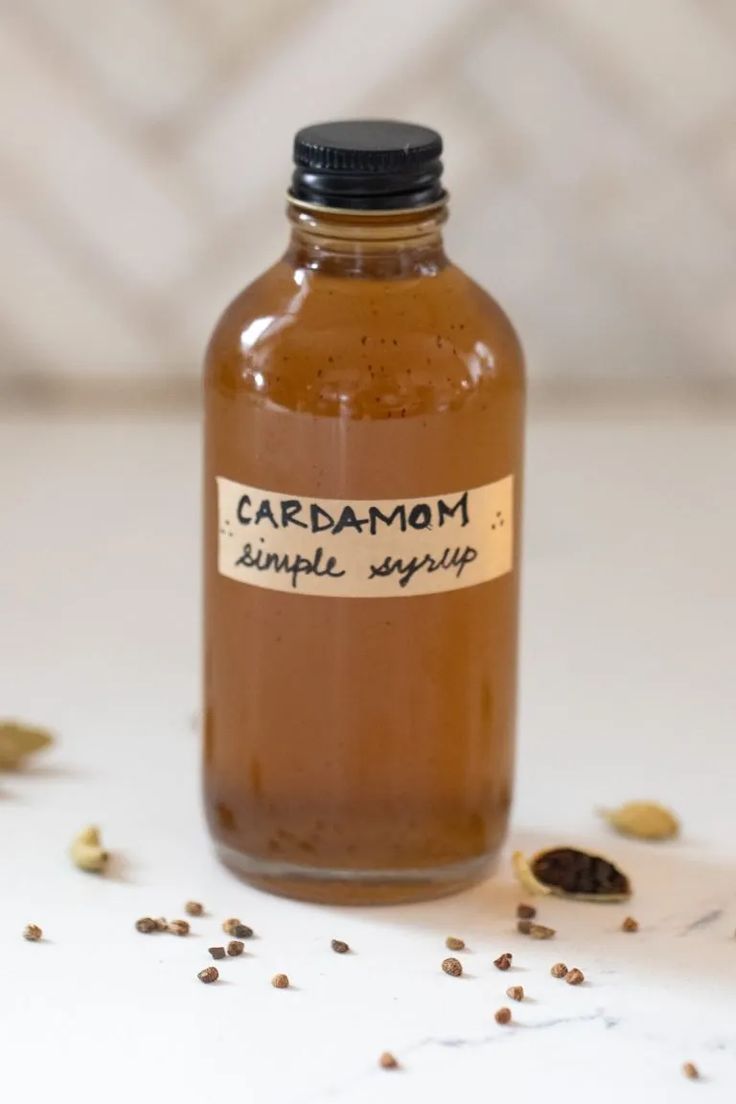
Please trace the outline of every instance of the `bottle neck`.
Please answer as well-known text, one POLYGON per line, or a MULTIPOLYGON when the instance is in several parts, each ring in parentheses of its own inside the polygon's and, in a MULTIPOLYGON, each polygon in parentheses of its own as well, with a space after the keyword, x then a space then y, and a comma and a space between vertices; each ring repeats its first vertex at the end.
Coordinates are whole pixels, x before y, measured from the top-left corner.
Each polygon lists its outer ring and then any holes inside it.
POLYGON ((291 240, 284 258, 297 269, 306 269, 334 276, 382 279, 434 275, 448 264, 443 245, 441 227, 447 217, 447 209, 444 201, 425 208, 390 212, 368 212, 319 208, 290 200, 287 214, 292 225, 291 240))

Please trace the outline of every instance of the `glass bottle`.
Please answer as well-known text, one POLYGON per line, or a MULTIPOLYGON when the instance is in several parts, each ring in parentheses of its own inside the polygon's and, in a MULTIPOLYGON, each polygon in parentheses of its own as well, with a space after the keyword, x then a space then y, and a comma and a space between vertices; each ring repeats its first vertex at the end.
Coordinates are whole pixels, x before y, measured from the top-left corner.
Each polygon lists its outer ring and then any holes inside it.
POLYGON ((512 786, 517 650, 518 578, 524 389, 522 355, 514 330, 498 304, 446 257, 441 239, 447 199, 441 183, 441 138, 428 128, 385 121, 357 121, 308 127, 295 137, 296 168, 289 197, 291 240, 284 257, 235 298, 220 318, 208 347, 205 378, 205 680, 204 783, 209 825, 221 858, 253 884, 285 895, 328 902, 363 903, 422 899, 462 889, 487 875, 504 836, 512 786))

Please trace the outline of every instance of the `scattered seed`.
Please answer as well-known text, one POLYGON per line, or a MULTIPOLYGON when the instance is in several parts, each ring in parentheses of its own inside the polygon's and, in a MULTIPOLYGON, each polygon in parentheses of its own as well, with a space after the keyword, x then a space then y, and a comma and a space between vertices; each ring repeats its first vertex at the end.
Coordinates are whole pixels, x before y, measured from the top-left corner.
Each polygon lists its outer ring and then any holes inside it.
POLYGON ((164 932, 168 930, 168 922, 164 917, 154 918, 155 931, 160 932, 164 932))
POLYGON ((185 936, 189 934, 190 928, 188 921, 182 920, 174 920, 169 923, 167 930, 172 934, 180 936, 185 936))
POLYGON ((400 1065, 394 1055, 389 1052, 384 1052, 380 1055, 379 1062, 379 1066, 384 1069, 395 1069, 400 1065))
POLYGON ((252 937, 253 933, 252 929, 246 925, 242 924, 240 920, 236 918, 227 919, 223 924, 223 930, 227 933, 239 939, 244 939, 252 937))
POLYGON ((517 931, 522 934, 529 935, 531 930, 532 925, 532 921, 529 919, 520 919, 517 923, 517 931))
POLYGON ((565 976, 566 982, 571 985, 579 985, 583 983, 585 979, 582 971, 577 968, 572 968, 565 976))
POLYGON ((340 954, 344 954, 348 952, 350 948, 348 944, 342 940, 332 939, 331 942, 331 947, 334 952, 340 954))
POLYGON ((508 970, 511 966, 512 962, 512 954, 508 953, 503 953, 493 962, 497 969, 504 971, 508 970))
POLYGON ((221 946, 214 946, 209 948, 209 952, 213 959, 219 960, 224 958, 226 954, 225 948, 221 946))
POLYGON ((639 929, 639 925, 635 918, 630 917, 626 917, 623 921, 621 927, 624 932, 637 932, 639 929))
POLYGON ((508 1024, 511 1020, 512 1016, 510 1008, 504 1007, 500 1007, 496 1012, 494 1017, 496 1022, 503 1025, 508 1024))
POLYGON ((219 977, 219 972, 216 967, 210 966, 200 971, 197 975, 200 981, 205 984, 209 984, 217 981, 219 977))
POLYGON ((184 907, 185 911, 189 916, 198 917, 204 915, 204 908, 202 904, 196 901, 187 901, 184 907))
POLYGON ((271 983, 273 987, 280 989, 284 989, 289 987, 289 980, 288 976, 282 973, 274 975, 271 983))
POLYGON ((564 963, 559 962, 552 966, 550 972, 553 977, 558 978, 564 978, 568 973, 568 969, 564 963))
POLYGON ((510 987, 506 991, 506 995, 511 999, 518 1002, 523 1001, 525 995, 523 987, 519 985, 510 987))
POLYGON ((236 957, 242 955, 244 948, 243 942, 239 940, 233 940, 228 943, 227 948, 227 956, 236 957))
POLYGON ((142 933, 150 933, 157 930, 157 924, 155 920, 149 917, 144 917, 137 920, 135 926, 136 930, 142 933))
POLYGON ((465 949, 465 943, 462 939, 452 936, 448 936, 445 941, 445 944, 448 950, 461 951, 465 949))
POLYGON ((25 926, 23 933, 23 936, 25 940, 33 942, 40 941, 43 936, 43 932, 40 926, 31 923, 25 926))
POLYGON ((463 969, 461 962, 457 958, 449 957, 442 961, 442 970, 449 975, 457 977, 462 975, 463 969))
POLYGON ((699 1070, 695 1064, 691 1062, 685 1062, 682 1067, 682 1071, 685 1077, 694 1080, 698 1079, 700 1076, 699 1070))
POLYGON ((535 923, 532 923, 528 933, 533 939, 545 940, 554 937, 556 933, 555 929, 547 926, 535 923))
POLYGON ((518 919, 533 919, 537 913, 536 907, 521 902, 517 907, 516 914, 518 919))

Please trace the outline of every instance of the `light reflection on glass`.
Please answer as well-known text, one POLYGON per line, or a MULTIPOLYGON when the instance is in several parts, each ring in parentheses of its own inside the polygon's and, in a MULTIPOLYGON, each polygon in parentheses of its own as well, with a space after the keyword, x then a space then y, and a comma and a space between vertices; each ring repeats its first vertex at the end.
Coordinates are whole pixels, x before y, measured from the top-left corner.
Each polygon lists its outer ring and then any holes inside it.
POLYGON ((478 383, 482 375, 489 372, 495 374, 495 362, 493 353, 483 341, 476 341, 474 345, 473 352, 467 359, 467 365, 470 376, 474 383, 478 383))
POLYGON ((265 316, 265 317, 253 320, 243 331, 240 337, 240 344, 242 349, 249 349, 262 337, 274 320, 274 316, 265 316))

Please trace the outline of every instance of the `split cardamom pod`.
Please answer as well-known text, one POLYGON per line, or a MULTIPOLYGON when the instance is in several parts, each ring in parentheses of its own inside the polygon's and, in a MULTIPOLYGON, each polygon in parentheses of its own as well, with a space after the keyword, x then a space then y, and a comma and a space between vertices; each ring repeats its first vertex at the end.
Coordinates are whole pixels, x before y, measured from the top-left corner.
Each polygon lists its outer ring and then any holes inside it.
POLYGON ((655 802, 643 801, 633 801, 611 810, 601 810, 601 814, 615 830, 624 835, 647 840, 665 840, 673 838, 678 834, 680 827, 678 819, 669 809, 655 802))
POLYGON ((539 894, 549 894, 576 899, 603 902, 623 901, 631 895, 632 890, 629 878, 611 861, 600 856, 573 847, 557 847, 540 851, 528 859, 519 851, 515 852, 512 859, 515 874, 522 885, 529 892, 539 894))
POLYGON ((99 828, 90 825, 75 837, 70 848, 70 853, 72 860, 77 867, 88 872, 100 873, 105 870, 109 857, 108 853, 102 846, 99 828))
POLYGON ((38 751, 50 745, 53 741, 51 734, 44 729, 28 726, 15 721, 0 721, 0 769, 11 769, 19 765, 25 757, 38 751))

